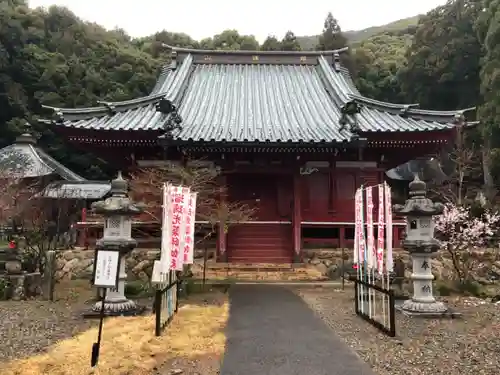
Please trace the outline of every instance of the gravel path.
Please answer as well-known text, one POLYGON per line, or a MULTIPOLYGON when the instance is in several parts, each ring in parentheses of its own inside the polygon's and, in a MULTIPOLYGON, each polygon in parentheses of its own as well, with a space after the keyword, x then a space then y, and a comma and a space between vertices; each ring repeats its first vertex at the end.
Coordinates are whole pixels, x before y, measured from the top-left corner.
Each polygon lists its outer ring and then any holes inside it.
POLYGON ((317 313, 333 329, 373 368, 378 375, 435 375, 439 374, 470 375, 500 375, 500 306, 472 298, 449 298, 446 303, 464 314, 463 319, 447 320, 431 320, 407 317, 399 313, 395 316, 398 339, 389 338, 356 316, 353 311, 354 303, 352 290, 340 291, 329 288, 303 288, 295 290, 317 313))
POLYGON ((266 285, 236 285, 230 289, 230 313, 226 333, 227 339, 225 352, 221 370, 221 375, 372 375, 373 373, 337 335, 329 329, 299 297, 285 287, 266 285))
POLYGON ((83 303, 63 301, 53 303, 33 300, 20 302, 0 301, 0 361, 3 362, 12 359, 17 359, 39 353, 58 341, 75 335, 89 328, 98 322, 82 319, 83 303))

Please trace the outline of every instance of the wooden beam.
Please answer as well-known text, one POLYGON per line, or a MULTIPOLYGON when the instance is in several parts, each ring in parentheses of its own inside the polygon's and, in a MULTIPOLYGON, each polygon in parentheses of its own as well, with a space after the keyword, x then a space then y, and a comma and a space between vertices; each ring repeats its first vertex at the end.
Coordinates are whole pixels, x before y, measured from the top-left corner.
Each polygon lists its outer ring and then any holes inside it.
MULTIPOLYGON (((227 238, 226 223, 221 220, 218 225, 217 247, 218 261, 221 262, 228 262, 227 249, 227 238)), ((219 178, 221 186, 226 186, 226 176, 222 174, 219 178)), ((225 194, 221 194, 220 198, 223 205, 227 198, 225 194)))
POLYGON ((293 176, 293 220, 292 218, 293 244, 294 255, 293 259, 295 263, 301 262, 302 255, 301 226, 301 175, 296 171, 293 176))

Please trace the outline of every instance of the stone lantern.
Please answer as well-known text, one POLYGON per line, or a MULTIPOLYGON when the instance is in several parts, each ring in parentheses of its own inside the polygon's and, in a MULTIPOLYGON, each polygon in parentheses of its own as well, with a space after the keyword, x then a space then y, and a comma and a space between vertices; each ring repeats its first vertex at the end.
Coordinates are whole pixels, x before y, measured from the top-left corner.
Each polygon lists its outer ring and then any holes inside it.
MULTIPOLYGON (((137 306, 134 301, 128 300, 125 296, 126 267, 125 256, 129 252, 136 247, 137 243, 131 236, 132 217, 143 212, 143 206, 139 204, 135 204, 128 196, 128 184, 119 171, 117 178, 111 181, 110 197, 102 201, 94 202, 92 208, 96 214, 102 214, 105 220, 103 237, 97 241, 96 248, 103 250, 112 250, 120 252, 120 261, 118 281, 118 288, 108 289, 106 294, 104 310, 106 316, 135 315, 139 313, 143 310, 137 306)), ((92 308, 92 315, 100 313, 102 301, 98 301, 92 308)))
POLYGON ((406 236, 402 243, 403 248, 410 253, 412 261, 412 273, 411 278, 413 282, 413 297, 405 301, 401 307, 402 311, 410 315, 419 315, 434 316, 446 313, 448 309, 444 303, 436 301, 433 295, 433 291, 432 282, 434 278, 431 269, 431 259, 440 247, 439 241, 434 238, 434 229, 433 216, 442 214, 444 206, 440 203, 435 203, 426 196, 426 183, 421 181, 416 174, 414 179, 409 185, 409 197, 404 205, 394 205, 393 211, 396 215, 406 217, 407 221, 406 236))

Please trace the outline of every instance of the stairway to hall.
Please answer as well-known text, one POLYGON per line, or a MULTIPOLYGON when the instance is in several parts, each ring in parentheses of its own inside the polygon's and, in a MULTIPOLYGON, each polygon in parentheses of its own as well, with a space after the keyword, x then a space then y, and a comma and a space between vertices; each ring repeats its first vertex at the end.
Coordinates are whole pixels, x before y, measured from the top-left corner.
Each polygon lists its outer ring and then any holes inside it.
POLYGON ((227 241, 228 261, 232 263, 243 263, 247 264, 258 263, 288 263, 292 262, 293 253, 292 246, 292 226, 289 224, 261 224, 254 223, 250 224, 241 224, 229 227, 227 241))

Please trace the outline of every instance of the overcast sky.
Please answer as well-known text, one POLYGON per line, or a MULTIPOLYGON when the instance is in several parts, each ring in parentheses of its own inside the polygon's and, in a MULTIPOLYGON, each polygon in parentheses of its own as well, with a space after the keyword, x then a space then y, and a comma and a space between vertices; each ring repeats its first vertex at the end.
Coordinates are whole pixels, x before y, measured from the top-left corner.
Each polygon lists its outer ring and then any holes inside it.
POLYGON ((212 36, 226 29, 236 29, 243 34, 254 34, 261 43, 270 34, 281 38, 289 29, 297 35, 314 35, 320 33, 324 19, 329 11, 338 19, 343 30, 357 30, 372 26, 385 24, 392 21, 426 12, 439 5, 444 4, 447 0, 308 0, 304 1, 276 0, 249 0, 245 1, 215 0, 208 1, 198 0, 139 0, 30 0, 30 6, 35 7, 55 4, 67 6, 83 19, 99 23, 107 28, 119 27, 124 29, 131 35, 135 37, 145 36, 164 29, 173 32, 185 32, 197 40, 212 36))

